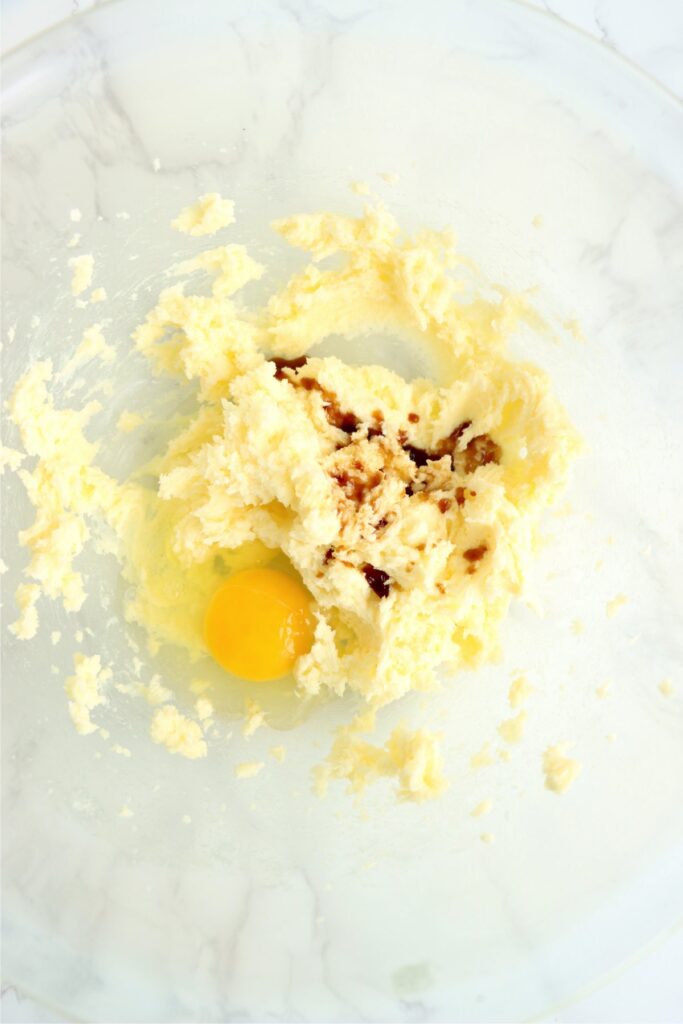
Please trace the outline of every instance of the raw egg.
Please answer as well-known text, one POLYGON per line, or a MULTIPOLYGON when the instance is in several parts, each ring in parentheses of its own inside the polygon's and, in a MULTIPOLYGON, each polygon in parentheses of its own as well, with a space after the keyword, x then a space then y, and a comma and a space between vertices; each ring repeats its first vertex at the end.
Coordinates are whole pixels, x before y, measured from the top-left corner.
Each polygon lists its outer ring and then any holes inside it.
POLYGON ((281 678, 289 673, 298 657, 308 652, 313 642, 314 620, 311 609, 311 597, 300 582, 283 572, 270 568, 251 568, 233 574, 214 592, 207 609, 204 622, 204 638, 211 655, 224 669, 237 676, 250 681, 266 681, 281 678))

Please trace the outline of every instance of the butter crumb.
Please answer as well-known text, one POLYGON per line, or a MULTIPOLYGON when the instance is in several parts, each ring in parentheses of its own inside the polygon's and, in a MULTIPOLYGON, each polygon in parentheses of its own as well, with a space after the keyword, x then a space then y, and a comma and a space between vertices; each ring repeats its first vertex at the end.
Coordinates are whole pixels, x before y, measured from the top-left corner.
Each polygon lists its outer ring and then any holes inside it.
POLYGON ((153 172, 158 173, 161 169, 161 162, 158 157, 154 157, 152 162, 153 172))
POLYGON ((398 183, 399 179, 399 175, 394 172, 380 172, 380 177, 386 184, 390 185, 394 185, 398 183))
POLYGON ((4 575, 8 570, 8 567, 4 560, 5 559, 0 558, 0 575, 4 575))
POLYGON ((234 203, 230 200, 224 199, 217 193, 208 193, 201 196, 195 205, 184 208, 176 219, 172 221, 172 226, 181 232, 193 236, 202 236, 216 233, 220 229, 226 227, 234 223, 234 203))
POLYGON ((52 631, 50 636, 52 645, 57 645, 61 638, 61 631, 57 630, 52 631))
POLYGON ((614 618, 622 607, 629 602, 629 597, 623 593, 617 595, 606 603, 606 613, 609 618, 614 618))
POLYGON ((73 222, 80 222, 82 218, 82 214, 79 208, 72 208, 70 211, 70 220, 73 222))
POLYGON ((82 236, 78 233, 74 233, 69 239, 66 244, 66 248, 75 248, 80 242, 82 236))
POLYGON ((486 799, 482 801, 470 812, 472 817, 478 818, 482 817, 490 812, 493 806, 493 803, 491 799, 486 799))
POLYGON ((548 747, 543 754, 543 770, 545 777, 545 787, 553 792, 560 794, 566 791, 580 773, 582 765, 577 760, 567 757, 566 752, 574 745, 567 742, 563 742, 553 747, 548 747))
POLYGON ((207 753, 207 745, 202 733, 200 725, 196 722, 182 715, 174 705, 166 705, 154 712, 150 728, 150 737, 154 742, 165 746, 170 752, 179 754, 189 759, 204 758, 207 753))
POLYGON ((66 679, 65 690, 69 700, 69 711, 76 730, 84 735, 96 732, 98 727, 91 720, 90 713, 97 707, 107 703, 101 691, 103 686, 112 676, 111 668, 102 668, 100 655, 87 656, 77 651, 74 657, 75 674, 66 679))
POLYGON ((579 635, 583 634, 584 630, 584 624, 582 620, 577 618, 572 621, 571 626, 571 630, 574 635, 579 635))
POLYGON ((225 245, 213 249, 205 250, 193 258, 182 262, 173 267, 174 274, 179 275, 192 274, 200 270, 213 275, 212 294, 217 299, 228 298, 251 281, 260 279, 264 272, 264 267, 251 258, 244 247, 240 245, 225 245))
POLYGON ((514 744, 520 742, 523 737, 524 730, 527 717, 527 712, 522 710, 515 716, 500 723, 497 730, 502 739, 509 744, 514 744))
POLYGON ((71 292, 74 297, 80 296, 90 285, 92 281, 94 266, 94 257, 90 254, 85 254, 69 259, 69 266, 73 271, 71 286, 71 292))
POLYGON ((118 431, 125 433, 131 432, 144 423, 143 417, 137 413, 126 410, 123 410, 118 419, 116 426, 118 431))
POLYGON ((195 704, 195 710, 198 718, 202 723, 207 722, 213 717, 214 709, 212 702, 207 697, 199 697, 195 704))
POLYGON ((470 768, 475 769, 492 765, 493 765, 495 760, 492 752, 490 743, 486 742, 477 753, 471 756, 470 761, 470 768))
POLYGON ((128 758, 132 757, 130 749, 121 745, 117 743, 112 746, 112 751, 124 757, 128 758))
POLYGON ((658 686, 658 690, 664 697, 668 698, 674 696, 674 688, 673 684, 670 679, 666 678, 661 681, 658 686))
POLYGON ((39 620, 36 605, 41 592, 40 587, 36 584, 29 584, 25 583, 19 585, 17 589, 15 599, 20 611, 19 618, 9 626, 10 631, 19 639, 32 639, 37 633, 39 620))
POLYGON ((366 196, 370 194, 370 185, 366 181, 360 180, 352 181, 350 188, 357 195, 362 196, 366 196))
POLYGON ((270 748, 270 753, 277 761, 281 763, 285 760, 287 751, 286 747, 282 745, 278 745, 270 748))
POLYGON ((235 767, 235 774, 237 778, 242 779, 252 778, 260 773, 265 766, 264 762, 243 762, 235 767))
POLYGON ((580 343, 586 343, 586 338, 582 328, 579 322, 575 317, 565 320, 562 326, 571 336, 574 340, 580 343))
POLYGON ((513 678, 508 693, 508 702, 513 709, 519 708, 528 698, 533 692, 533 688, 528 681, 526 674, 522 673, 517 673, 513 678))
POLYGON ((254 734, 265 722, 265 715, 258 703, 253 700, 248 698, 245 705, 246 713, 246 718, 242 728, 242 735, 247 738, 254 734))
POLYGON ((106 290, 102 287, 98 287, 91 292, 90 297, 90 303, 93 304, 101 302, 106 300, 107 296, 106 290))
POLYGON ((102 332, 100 324, 96 323, 89 327, 84 331, 80 342, 69 365, 70 369, 98 356, 106 363, 112 363, 115 358, 115 349, 107 343, 102 332))
POLYGON ((598 698, 602 700, 606 699, 609 695, 612 685, 612 680, 605 680, 600 686, 596 688, 595 693, 598 698))
POLYGON ((495 839, 494 834, 489 832, 485 832, 480 835, 480 840, 484 843, 489 845, 493 843, 495 839))
POLYGON ((544 219, 542 214, 536 214, 532 219, 531 223, 534 228, 539 229, 544 226, 544 219))
MULTIPOLYGON (((156 705, 162 704, 171 699, 173 695, 172 691, 161 683, 161 678, 158 674, 154 674, 147 686, 141 686, 140 691, 150 705, 156 705)), ((140 670, 136 668, 136 674, 140 670)))
POLYGON ((121 808, 119 812, 119 817, 124 818, 128 818, 132 817, 134 812, 126 805, 124 804, 121 808))

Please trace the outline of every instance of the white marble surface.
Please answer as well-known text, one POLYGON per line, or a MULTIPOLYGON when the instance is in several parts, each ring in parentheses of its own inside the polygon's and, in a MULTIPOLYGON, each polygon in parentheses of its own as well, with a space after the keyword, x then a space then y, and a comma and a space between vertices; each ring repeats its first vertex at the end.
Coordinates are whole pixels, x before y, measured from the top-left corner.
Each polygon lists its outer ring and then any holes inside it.
MULTIPOLYGON (((683 6, 676 0, 654 0, 646 5, 636 0, 529 0, 531 5, 550 13, 596 38, 646 71, 677 96, 683 95, 683 62, 680 55, 683 42, 683 6)), ((87 10, 103 0, 3 0, 3 53, 42 30, 78 12, 87 10)))
MULTIPOLYGON (((633 0, 552 0, 536 5, 577 26, 638 65, 676 94, 683 95, 683 6, 676 0, 655 0, 647 5, 633 0)), ((591 993, 587 993, 569 1008, 560 1009, 547 1020, 563 1024, 593 1021, 608 1024, 615 1022, 639 1024, 649 1021, 665 1024, 683 1019, 683 983, 678 965, 683 961, 683 941, 680 931, 646 953, 638 961, 591 993)), ((85 0, 7 0, 3 5, 3 48, 7 50, 41 29, 90 6, 85 0)), ((27 996, 8 988, 2 992, 2 1018, 7 1021, 60 1021, 64 1019, 34 1002, 27 996)), ((407 1020, 406 1013, 414 1013, 413 1019, 429 1020, 428 1009, 409 999, 410 1007, 397 1003, 397 1016, 407 1020)))

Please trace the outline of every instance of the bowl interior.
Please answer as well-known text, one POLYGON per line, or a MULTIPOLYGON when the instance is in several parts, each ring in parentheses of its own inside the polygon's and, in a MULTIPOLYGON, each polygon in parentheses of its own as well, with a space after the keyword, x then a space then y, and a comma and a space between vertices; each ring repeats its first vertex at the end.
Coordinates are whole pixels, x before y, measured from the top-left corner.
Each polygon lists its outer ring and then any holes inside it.
MULTIPOLYGON (((411 696, 382 716, 386 731, 403 718, 442 729, 451 789, 433 805, 404 806, 380 786, 359 807, 336 788, 321 802, 310 793, 310 769, 328 750, 332 729, 351 714, 348 702, 320 704, 293 731, 234 737, 202 762, 186 763, 149 743, 145 710, 122 695, 101 718, 113 738, 78 737, 69 724, 63 687, 74 648, 102 654, 125 677, 140 639, 120 623, 121 589, 116 562, 95 552, 82 557, 91 595, 78 616, 43 604, 41 635, 29 645, 4 636, 5 960, 7 978, 75 1016, 91 1019, 224 1019, 225 1014, 322 1019, 489 1019, 541 1014, 681 918, 683 826, 683 684, 666 700, 657 684, 680 673, 681 572, 679 518, 681 421, 680 410, 683 113, 664 94, 599 47, 524 6, 501 2, 351 4, 335 0, 308 5, 121 0, 67 23, 11 55, 5 65, 4 338, 4 393, 36 358, 63 365, 84 328, 97 319, 118 351, 112 396, 93 423, 106 469, 122 473, 161 443, 159 429, 109 444, 120 411, 144 401, 171 412, 190 399, 181 389, 151 382, 143 360, 130 356, 130 333, 150 308, 171 264, 199 247, 168 228, 179 208, 209 190, 235 199, 238 219, 231 235, 269 264, 271 285, 302 262, 275 242, 269 220, 295 211, 362 208, 348 182, 365 179, 408 229, 451 226, 486 280, 536 292, 535 302, 556 324, 579 321, 585 340, 519 334, 514 350, 545 367, 588 444, 563 509, 546 522, 547 543, 503 631, 500 663, 450 680, 428 700, 411 696), (510 760, 473 772, 469 759, 487 740, 495 746, 514 669, 525 669, 534 686, 527 736, 510 760), (77 309, 69 292, 68 239, 77 231, 109 296, 102 306, 77 309), (584 774, 561 800, 542 788, 541 755, 546 745, 573 740, 584 774), (233 779, 235 761, 260 758, 274 741, 288 745, 288 760, 248 782, 233 779), (613 620, 606 615, 606 602, 622 592, 631 600, 613 620), (495 806, 483 823, 469 813, 485 797, 495 806), (130 759, 110 752, 114 739, 131 750, 130 759), (614 683, 606 701, 594 693, 608 678, 614 683)), ((15 536, 32 518, 24 491, 10 474, 3 482, 4 609, 7 622, 25 556, 15 536)), ((333 338, 328 347, 353 359, 385 362, 410 375, 430 367, 415 350, 380 337, 365 346, 333 338)), ((190 668, 171 650, 148 665, 180 688, 190 668)), ((100 382, 101 368, 90 363, 71 396, 65 386, 57 400, 76 403, 100 382)))

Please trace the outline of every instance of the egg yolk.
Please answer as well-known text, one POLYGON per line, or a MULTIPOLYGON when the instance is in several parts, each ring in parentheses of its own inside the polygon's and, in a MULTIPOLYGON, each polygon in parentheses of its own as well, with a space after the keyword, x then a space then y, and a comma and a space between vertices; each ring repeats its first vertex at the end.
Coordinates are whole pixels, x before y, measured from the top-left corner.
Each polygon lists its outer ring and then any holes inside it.
POLYGON ((281 678, 289 673, 298 657, 309 651, 313 641, 314 621, 309 593, 299 582, 281 571, 270 568, 253 568, 234 573, 215 592, 207 608, 204 624, 205 643, 214 659, 227 671, 246 680, 265 681, 281 678))

